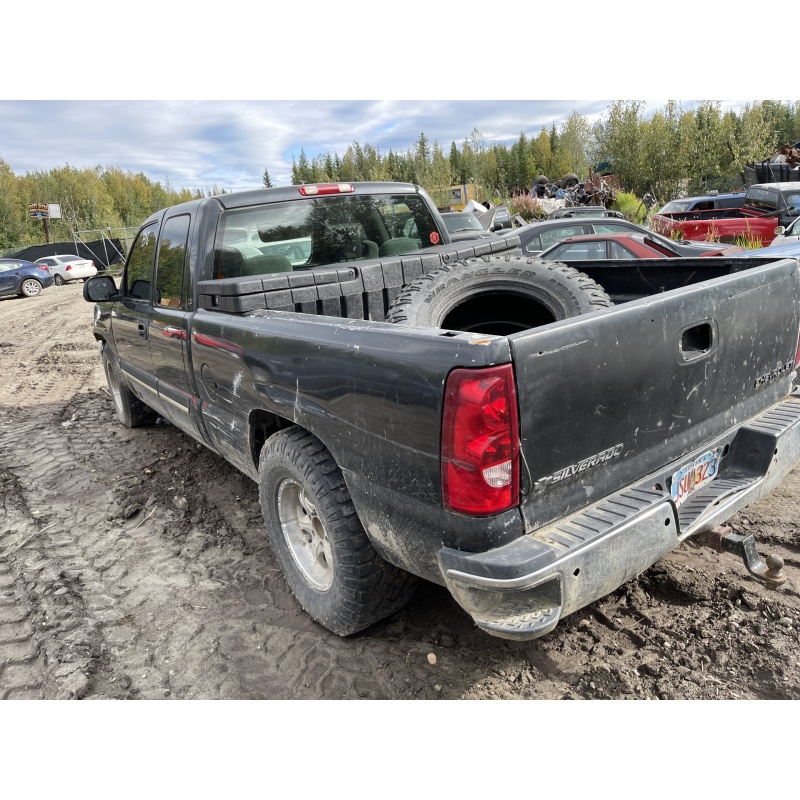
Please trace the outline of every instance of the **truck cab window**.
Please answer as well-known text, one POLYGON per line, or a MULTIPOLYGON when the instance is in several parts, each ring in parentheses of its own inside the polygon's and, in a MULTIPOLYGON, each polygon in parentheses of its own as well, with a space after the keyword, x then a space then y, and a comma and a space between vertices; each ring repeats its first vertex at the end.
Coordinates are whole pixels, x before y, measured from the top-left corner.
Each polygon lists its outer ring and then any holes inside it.
POLYGON ((158 256, 156 268, 157 304, 162 306, 173 307, 180 307, 183 278, 183 272, 190 219, 190 215, 181 215, 167 219, 163 226, 158 249, 158 256))
POLYGON ((142 230, 132 245, 125 274, 125 295, 137 299, 149 300, 156 246, 157 223, 153 223, 142 230))

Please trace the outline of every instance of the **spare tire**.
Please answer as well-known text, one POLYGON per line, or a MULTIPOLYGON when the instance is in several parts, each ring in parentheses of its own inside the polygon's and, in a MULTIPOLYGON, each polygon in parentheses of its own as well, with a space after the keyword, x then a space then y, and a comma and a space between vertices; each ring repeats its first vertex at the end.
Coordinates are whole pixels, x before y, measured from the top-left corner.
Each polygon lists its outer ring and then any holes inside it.
POLYGON ((561 183, 561 187, 565 189, 575 186, 579 183, 579 179, 578 175, 574 174, 568 174, 562 179, 561 183))
POLYGON ((424 275, 409 285, 397 296, 387 315, 387 321, 404 325, 465 331, 494 335, 507 335, 612 306, 612 301, 602 288, 586 274, 557 262, 494 254, 464 260, 440 267, 424 275))

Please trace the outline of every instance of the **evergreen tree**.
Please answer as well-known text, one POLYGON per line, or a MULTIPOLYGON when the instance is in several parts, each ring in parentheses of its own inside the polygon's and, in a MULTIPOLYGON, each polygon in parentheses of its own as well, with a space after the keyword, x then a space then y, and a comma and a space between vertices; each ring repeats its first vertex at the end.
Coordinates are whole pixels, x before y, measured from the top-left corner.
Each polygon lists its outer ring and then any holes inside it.
POLYGON ((273 184, 272 182, 267 168, 265 168, 263 173, 262 180, 262 184, 264 188, 273 188, 273 184))

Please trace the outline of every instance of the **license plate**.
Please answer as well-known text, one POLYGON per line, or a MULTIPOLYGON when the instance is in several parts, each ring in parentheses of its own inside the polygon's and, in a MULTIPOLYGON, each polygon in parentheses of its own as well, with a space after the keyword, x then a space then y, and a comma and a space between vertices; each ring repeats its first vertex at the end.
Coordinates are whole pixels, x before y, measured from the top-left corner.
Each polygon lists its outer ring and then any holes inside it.
POLYGON ((675 472, 672 477, 671 490, 671 496, 676 505, 680 506, 691 494, 710 482, 717 476, 722 447, 702 454, 691 463, 684 466, 675 472))

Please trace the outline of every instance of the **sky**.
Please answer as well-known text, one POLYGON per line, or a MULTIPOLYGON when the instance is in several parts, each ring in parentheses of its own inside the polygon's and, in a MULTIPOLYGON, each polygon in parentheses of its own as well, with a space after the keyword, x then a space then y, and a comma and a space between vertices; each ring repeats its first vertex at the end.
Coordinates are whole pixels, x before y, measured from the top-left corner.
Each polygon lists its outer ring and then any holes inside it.
MULTIPOLYGON (((259 188, 266 168, 274 186, 291 183, 292 162, 303 151, 310 161, 316 154, 344 154, 352 141, 372 145, 385 155, 390 150, 406 153, 422 132, 448 154, 452 141, 460 146, 476 127, 487 143, 512 144, 522 132, 535 137, 543 127, 560 126, 575 110, 592 122, 605 115, 611 100, 494 100, 474 101, 432 100, 322 101, 300 100, 255 101, 161 100, 149 101, 49 100, 0 100, 0 156, 17 176, 68 164, 74 167, 117 167, 178 188, 208 192, 214 186, 230 191, 259 188)), ((666 101, 647 101, 646 112, 663 108, 666 101)), ((745 101, 729 101, 723 105, 743 105, 745 101)))
MULTIPOLYGON (((516 10, 511 24, 511 6, 497 6, 484 25, 456 21, 452 8, 408 0, 387 27, 364 15, 368 4, 341 0, 334 15, 309 6, 300 18, 294 5, 280 8, 239 0, 234 14, 188 15, 168 3, 140 0, 134 13, 115 11, 94 0, 81 0, 69 5, 43 0, 37 7, 35 53, 24 43, 15 43, 23 68, 0 73, 0 156, 17 175, 60 167, 117 167, 179 189, 232 191, 259 187, 266 168, 274 185, 291 183, 292 158, 328 153, 343 155, 352 142, 374 145, 382 154, 410 149, 421 132, 448 152, 452 141, 460 146, 476 127, 487 143, 511 144, 523 131, 530 136, 563 123, 574 110, 592 121, 603 117, 613 99, 643 99, 646 114, 663 108, 667 100, 644 100, 655 95, 677 100, 687 109, 710 92, 726 108, 763 98, 737 76, 727 87, 717 71, 711 86, 701 71, 655 68, 660 45, 668 41, 666 60, 679 63, 698 48, 697 38, 687 34, 680 8, 691 9, 694 31, 703 26, 702 12, 681 0, 673 0, 671 16, 647 25, 657 36, 636 40, 635 31, 608 9, 631 7, 629 26, 642 22, 641 3, 585 4, 575 0, 568 19, 558 9, 516 10), (558 31, 577 27, 594 34, 535 33, 546 28, 558 31)), ((30 9, 11 9, 9 31, 31 27, 30 9)))

